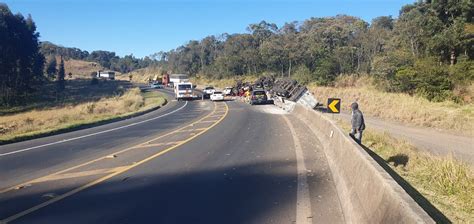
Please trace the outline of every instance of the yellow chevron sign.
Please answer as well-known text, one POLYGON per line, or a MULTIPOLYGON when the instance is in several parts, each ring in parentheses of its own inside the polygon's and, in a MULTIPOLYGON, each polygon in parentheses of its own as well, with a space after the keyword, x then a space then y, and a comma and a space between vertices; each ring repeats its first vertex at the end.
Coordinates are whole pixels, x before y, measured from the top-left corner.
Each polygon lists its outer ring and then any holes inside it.
POLYGON ((329 113, 340 113, 340 111, 341 99, 337 98, 328 98, 328 106, 327 108, 329 113))

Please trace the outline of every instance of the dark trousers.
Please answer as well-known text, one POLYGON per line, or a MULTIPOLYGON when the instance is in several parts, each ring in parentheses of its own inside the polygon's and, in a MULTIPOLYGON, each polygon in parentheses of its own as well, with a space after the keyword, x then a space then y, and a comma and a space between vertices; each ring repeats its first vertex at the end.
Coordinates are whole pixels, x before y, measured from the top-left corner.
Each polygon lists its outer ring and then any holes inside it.
POLYGON ((361 144, 363 131, 352 131, 350 134, 351 137, 359 144, 361 144))

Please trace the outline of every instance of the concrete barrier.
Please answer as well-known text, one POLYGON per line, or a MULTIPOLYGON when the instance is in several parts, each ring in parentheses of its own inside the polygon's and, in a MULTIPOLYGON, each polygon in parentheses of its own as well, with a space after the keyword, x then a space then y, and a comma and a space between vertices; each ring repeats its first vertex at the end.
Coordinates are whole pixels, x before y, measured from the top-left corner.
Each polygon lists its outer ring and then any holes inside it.
POLYGON ((433 219, 418 205, 388 173, 360 146, 356 143, 331 120, 325 114, 297 105, 292 112, 297 117, 306 123, 318 138, 322 144, 332 172, 341 203, 345 218, 347 223, 435 223, 433 219))

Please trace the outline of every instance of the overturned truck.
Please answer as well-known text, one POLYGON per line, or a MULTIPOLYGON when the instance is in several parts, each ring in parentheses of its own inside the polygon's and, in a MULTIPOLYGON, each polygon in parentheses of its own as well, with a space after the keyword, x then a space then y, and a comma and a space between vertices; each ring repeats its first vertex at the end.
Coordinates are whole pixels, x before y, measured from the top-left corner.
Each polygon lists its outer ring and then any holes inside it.
POLYGON ((320 104, 317 100, 309 90, 305 86, 300 84, 295 80, 287 78, 277 79, 271 84, 271 88, 268 90, 274 100, 274 104, 288 111, 292 111, 297 103, 312 109, 314 109, 320 104))

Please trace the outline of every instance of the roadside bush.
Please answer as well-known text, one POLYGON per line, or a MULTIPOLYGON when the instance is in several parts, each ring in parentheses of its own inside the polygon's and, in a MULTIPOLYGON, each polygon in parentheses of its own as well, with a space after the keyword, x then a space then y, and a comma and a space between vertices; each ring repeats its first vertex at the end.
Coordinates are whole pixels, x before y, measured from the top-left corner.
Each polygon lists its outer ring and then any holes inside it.
POLYGON ((123 106, 125 110, 130 111, 138 110, 140 107, 144 106, 144 99, 142 95, 141 94, 141 90, 138 88, 134 88, 127 92, 121 97, 123 100, 123 106))
POLYGON ((458 58, 458 62, 454 65, 449 68, 449 72, 451 80, 456 84, 463 85, 470 85, 471 82, 474 81, 474 61, 470 60, 467 57, 463 56, 458 58))
POLYGON ((94 108, 95 110, 96 104, 94 103, 87 103, 84 108, 84 110, 86 114, 90 114, 94 113, 94 108))
MULTIPOLYGON (((373 59, 371 73, 375 78, 375 85, 380 89, 387 91, 397 91, 393 87, 393 83, 392 83, 395 78, 396 73, 401 69, 399 68, 405 68, 413 66, 413 56, 406 52, 402 51, 395 51, 397 52, 392 52, 386 55, 377 56, 373 59)), ((402 75, 408 75, 407 73, 402 75)))
POLYGON ((323 85, 328 85, 333 84, 334 81, 339 73, 339 70, 337 61, 333 58, 328 57, 330 58, 324 58, 318 61, 316 71, 315 69, 315 74, 317 81, 318 84, 323 85))
POLYGON ((435 59, 431 58, 427 58, 416 61, 414 67, 405 67, 396 72, 394 79, 392 83, 396 91, 419 95, 426 98, 431 101, 440 102, 448 99, 452 96, 453 84, 450 79, 449 74, 445 66, 437 64, 435 59))
POLYGON ((295 71, 293 78, 297 80, 300 83, 304 85, 305 85, 312 81, 313 79, 312 73, 311 72, 309 68, 304 65, 299 65, 295 71))

